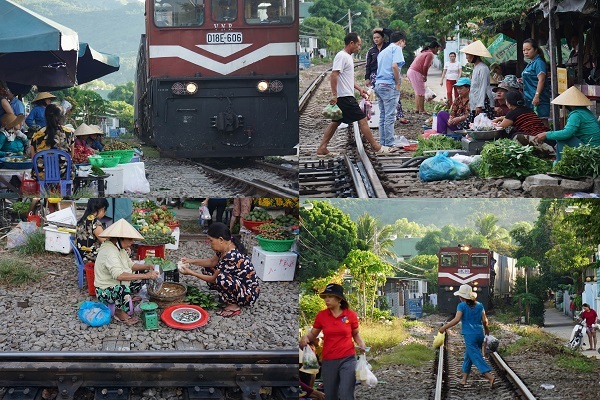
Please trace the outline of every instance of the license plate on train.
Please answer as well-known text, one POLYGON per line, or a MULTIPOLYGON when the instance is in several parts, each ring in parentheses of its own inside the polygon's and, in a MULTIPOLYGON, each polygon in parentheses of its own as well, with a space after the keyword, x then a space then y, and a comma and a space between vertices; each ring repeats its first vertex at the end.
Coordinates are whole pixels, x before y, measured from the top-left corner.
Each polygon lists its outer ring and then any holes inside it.
POLYGON ((234 44, 243 43, 243 37, 241 32, 219 32, 217 33, 207 33, 207 44, 234 44))

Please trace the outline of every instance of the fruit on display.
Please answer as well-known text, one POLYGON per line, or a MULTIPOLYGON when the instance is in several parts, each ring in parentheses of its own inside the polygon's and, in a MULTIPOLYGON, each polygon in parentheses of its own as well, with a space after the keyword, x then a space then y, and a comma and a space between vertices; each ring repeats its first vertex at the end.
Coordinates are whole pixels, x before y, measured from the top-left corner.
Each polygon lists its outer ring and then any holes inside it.
POLYGON ((248 221, 257 222, 268 221, 272 220, 272 218, 270 214, 266 211, 261 209, 254 209, 249 213, 244 216, 243 217, 244 220, 248 221))
POLYGON ((96 154, 95 150, 85 146, 76 145, 74 149, 73 163, 77 164, 81 164, 88 163, 88 157, 96 154))
POLYGON ((140 228, 139 230, 144 238, 142 242, 148 245, 175 244, 175 238, 171 234, 171 229, 165 226, 152 225, 148 225, 140 228))
POLYGON ((259 234, 263 239, 276 240, 287 240, 294 239, 294 234, 287 228, 274 223, 267 223, 258 227, 257 229, 260 233, 259 234))
POLYGON ((14 162, 18 163, 23 162, 30 162, 31 160, 32 159, 28 159, 21 156, 16 156, 18 157, 5 157, 4 160, 6 162, 14 162))
POLYGON ((292 215, 278 215, 273 221, 274 224, 284 227, 294 227, 299 225, 299 220, 292 215))
POLYGON ((104 146, 103 151, 125 150, 131 150, 132 146, 120 141, 116 140, 111 140, 104 146))

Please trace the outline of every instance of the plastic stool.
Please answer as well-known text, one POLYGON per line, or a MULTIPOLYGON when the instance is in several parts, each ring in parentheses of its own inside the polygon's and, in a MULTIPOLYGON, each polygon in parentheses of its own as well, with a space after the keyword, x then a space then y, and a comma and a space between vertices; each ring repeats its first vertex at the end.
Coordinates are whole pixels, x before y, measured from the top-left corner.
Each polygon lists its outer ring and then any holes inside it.
POLYGON ((137 260, 143 260, 147 257, 154 257, 165 258, 165 245, 152 245, 138 244, 137 251, 137 260), (148 253, 154 253, 152 254, 147 254, 148 253))

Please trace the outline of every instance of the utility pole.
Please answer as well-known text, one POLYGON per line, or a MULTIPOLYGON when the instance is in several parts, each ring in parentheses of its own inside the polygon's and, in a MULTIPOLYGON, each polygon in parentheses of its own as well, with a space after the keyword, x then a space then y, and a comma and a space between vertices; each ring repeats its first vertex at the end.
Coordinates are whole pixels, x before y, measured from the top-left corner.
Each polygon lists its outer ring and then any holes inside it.
POLYGON ((348 9, 348 25, 349 33, 352 32, 352 18, 351 11, 352 10, 348 9))

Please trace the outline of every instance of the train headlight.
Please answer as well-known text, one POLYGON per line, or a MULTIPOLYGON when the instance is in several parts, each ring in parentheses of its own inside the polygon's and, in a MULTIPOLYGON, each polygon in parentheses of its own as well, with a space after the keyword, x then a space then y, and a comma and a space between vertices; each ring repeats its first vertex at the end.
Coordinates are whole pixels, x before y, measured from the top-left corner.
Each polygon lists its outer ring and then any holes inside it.
POLYGON ((196 93, 198 89, 198 85, 196 83, 192 82, 188 82, 186 85, 186 92, 191 95, 196 93))
POLYGON ((453 291, 454 289, 453 285, 452 287, 451 285, 448 289, 449 291, 453 291))
POLYGON ((478 283, 476 280, 473 284, 474 286, 478 285, 478 283))
POLYGON ((473 287, 473 291, 476 291, 474 292, 478 291, 478 287, 473 287))
POLYGON ((257 90, 262 93, 266 92, 269 88, 269 82, 265 81, 260 81, 257 85, 257 90))

